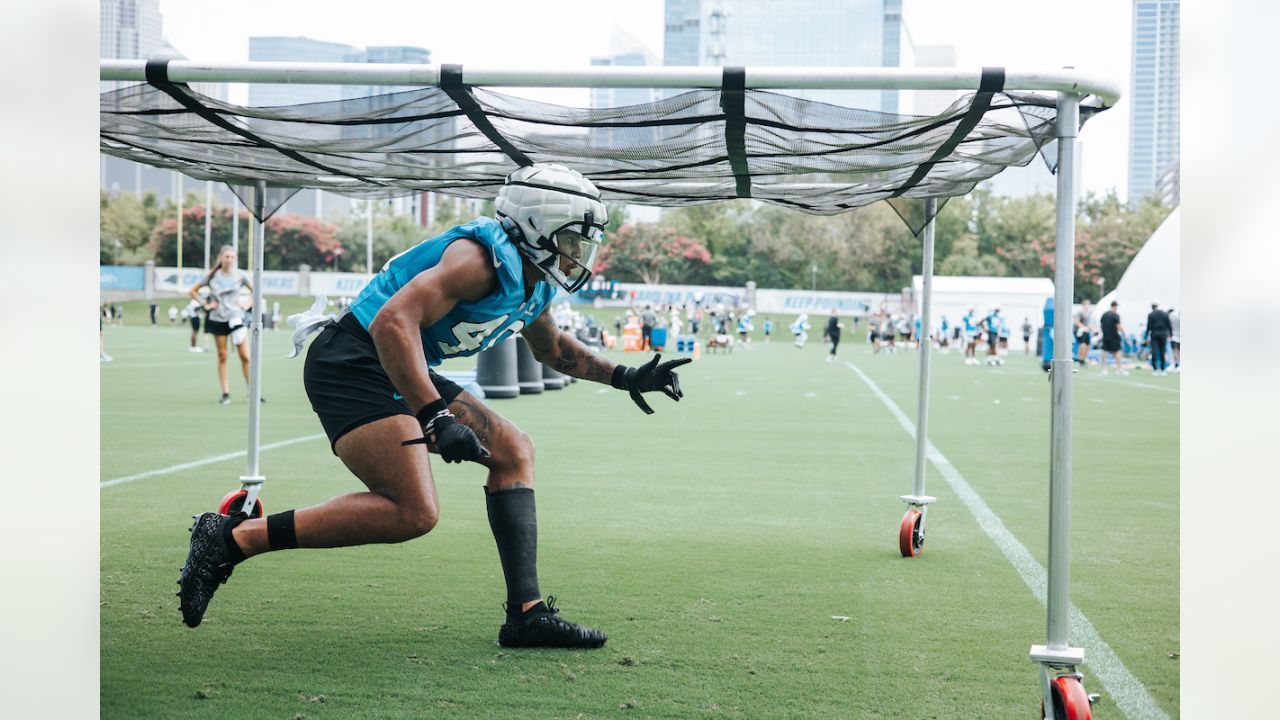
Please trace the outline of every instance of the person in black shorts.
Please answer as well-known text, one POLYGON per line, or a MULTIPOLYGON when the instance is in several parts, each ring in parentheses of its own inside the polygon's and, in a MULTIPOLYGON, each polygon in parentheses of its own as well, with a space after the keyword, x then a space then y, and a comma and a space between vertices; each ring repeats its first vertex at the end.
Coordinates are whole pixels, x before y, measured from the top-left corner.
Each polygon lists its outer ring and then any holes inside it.
POLYGON ((201 300, 192 300, 182 311, 183 316, 188 319, 191 329, 190 343, 188 351, 194 353, 200 353, 205 352, 204 348, 199 346, 199 335, 202 323, 201 314, 203 311, 203 304, 201 300))
POLYGON ((188 558, 180 574, 179 608, 188 627, 200 625, 212 596, 239 563, 262 553, 297 548, 327 548, 408 541, 430 533, 441 517, 430 452, 450 463, 475 462, 487 471, 483 500, 508 591, 497 642, 504 647, 601 648, 606 634, 561 618, 552 597, 543 598, 538 575, 538 525, 535 501, 535 460, 533 439, 485 403, 434 372, 433 367, 450 358, 471 356, 521 333, 536 359, 559 372, 622 389, 643 412, 653 413, 643 394, 660 392, 676 402, 683 396, 675 370, 691 358, 662 362, 659 354, 638 368, 618 365, 557 326, 547 308, 558 291, 577 292, 589 279, 609 215, 596 187, 582 175, 562 165, 537 164, 514 171, 495 199, 496 218, 482 217, 448 230, 395 256, 373 277, 341 317, 325 316, 323 303, 296 317, 295 354, 312 331, 320 331, 307 353, 303 374, 304 387, 336 455, 365 488, 310 506, 258 518, 205 512, 193 525, 188 558))
POLYGON ((1076 313, 1073 319, 1074 323, 1074 334, 1077 345, 1077 354, 1076 361, 1080 366, 1085 366, 1092 339, 1092 309, 1091 302, 1088 298, 1084 298, 1081 303, 1081 308, 1076 313))
POLYGON ((1111 354, 1117 370, 1117 375, 1127 375, 1128 371, 1124 367, 1122 352, 1123 346, 1122 338, 1124 331, 1118 313, 1118 302, 1113 300, 1110 304, 1110 309, 1101 316, 1100 321, 1102 350, 1103 356, 1103 374, 1107 372, 1105 366, 1105 354, 1111 354))
POLYGON ((250 379, 250 359, 248 343, 244 342, 247 336, 246 313, 239 305, 239 296, 242 289, 252 289, 246 273, 237 267, 237 251, 230 246, 223 246, 218 253, 217 260, 206 276, 189 290, 189 296, 198 302, 202 300, 200 290, 207 288, 207 296, 203 301, 203 309, 208 312, 205 321, 205 332, 214 337, 217 354, 216 369, 221 391, 220 404, 230 404, 227 364, 229 343, 236 348, 243 374, 247 387, 250 379))

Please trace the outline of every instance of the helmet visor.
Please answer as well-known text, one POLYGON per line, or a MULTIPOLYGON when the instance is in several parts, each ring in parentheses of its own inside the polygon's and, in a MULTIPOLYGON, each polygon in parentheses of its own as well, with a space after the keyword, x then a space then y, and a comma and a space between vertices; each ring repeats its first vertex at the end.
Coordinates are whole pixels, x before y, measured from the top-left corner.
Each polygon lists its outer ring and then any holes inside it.
POLYGON ((572 228, 565 228, 555 233, 554 237, 557 248, 561 254, 588 268, 592 267, 600 244, 600 231, 596 228, 592 228, 591 234, 595 236, 595 239, 582 235, 580 231, 572 228))
POLYGON ((581 224, 576 229, 570 226, 563 227, 552 234, 556 249, 544 265, 544 271, 569 292, 575 292, 585 285, 592 275, 592 270, 603 234, 603 230, 597 226, 589 226, 589 236, 585 236, 580 232, 581 224))

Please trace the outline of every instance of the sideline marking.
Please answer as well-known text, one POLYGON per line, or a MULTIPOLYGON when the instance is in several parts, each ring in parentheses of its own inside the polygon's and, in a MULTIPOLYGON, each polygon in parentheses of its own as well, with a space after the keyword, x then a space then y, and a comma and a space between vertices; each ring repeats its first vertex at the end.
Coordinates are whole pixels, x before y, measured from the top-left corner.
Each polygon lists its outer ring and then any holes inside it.
MULTIPOLYGON (((1043 606, 1047 603, 1047 572, 954 467, 931 442, 926 442, 926 456, 969 510, 983 530, 1014 567, 1023 581, 1043 606)), ((1168 716, 1156 703, 1143 684, 1132 675, 1082 612, 1073 603, 1070 610, 1070 626, 1086 651, 1086 664, 1109 692, 1111 700, 1128 718, 1151 718, 1167 720, 1168 716)), ((851 362, 847 364, 881 400, 908 434, 915 438, 915 425, 871 379, 851 362)))
MULTIPOLYGON (((200 460, 100 482, 100 489, 114 486, 145 478, 173 473, 206 465, 247 456, 247 449, 237 452, 206 458, 200 460)), ((326 437, 323 433, 289 439, 260 446, 260 452, 299 443, 326 437)))

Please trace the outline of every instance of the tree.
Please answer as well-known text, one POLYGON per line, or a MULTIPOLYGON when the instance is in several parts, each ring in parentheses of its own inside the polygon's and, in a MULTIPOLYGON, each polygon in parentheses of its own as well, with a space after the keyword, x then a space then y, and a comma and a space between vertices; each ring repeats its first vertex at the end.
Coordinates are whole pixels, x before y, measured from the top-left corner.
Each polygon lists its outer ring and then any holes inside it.
MULTIPOLYGON (((374 212, 373 227, 373 271, 378 271, 389 259, 428 238, 432 237, 457 224, 458 219, 454 216, 451 203, 446 203, 437 210, 434 225, 430 228, 418 225, 414 218, 404 215, 394 215, 388 203, 375 201, 373 205, 374 212)), ((339 268, 344 271, 366 272, 366 245, 368 237, 368 205, 362 201, 353 205, 353 213, 339 222, 336 231, 336 238, 345 252, 338 256, 339 268)))
POLYGON ((649 223, 635 224, 621 225, 612 242, 603 246, 597 256, 594 272, 623 281, 638 281, 650 284, 665 282, 684 284, 698 284, 705 281, 710 267, 711 255, 707 248, 695 240, 677 235, 672 229, 649 223))
POLYGON ((100 195, 100 264, 140 265, 153 258, 154 254, 150 244, 152 231, 160 219, 155 194, 150 192, 141 198, 129 193, 112 194, 104 191, 100 195))
POLYGON ((313 218, 290 214, 273 216, 265 223, 264 254, 263 270, 294 270, 304 263, 318 269, 333 266, 335 257, 339 258, 346 253, 341 242, 337 239, 335 226, 313 218))
POLYGON ((1131 210, 1121 202, 1113 190, 1102 196, 1089 193, 1082 200, 1078 209, 1075 272, 1076 295, 1100 301, 1101 288, 1097 282, 1105 277, 1113 288, 1134 257, 1171 211, 1155 198, 1148 198, 1131 210))
POLYGON ((659 225, 670 229, 677 235, 693 239, 705 247, 712 256, 708 270, 709 277, 718 284, 734 285, 743 283, 748 279, 745 269, 751 259, 747 252, 753 213, 750 201, 738 200, 727 202, 696 204, 664 212, 659 225))
MULTIPOLYGON (((176 205, 167 201, 159 211, 161 217, 150 233, 149 252, 157 265, 177 265, 177 232, 176 205)), ((193 203, 184 207, 182 215, 183 225, 183 267, 203 267, 205 243, 204 239, 205 205, 193 203)), ((220 246, 231 244, 232 238, 231 210, 227 208, 214 208, 211 213, 210 263, 214 260, 220 246)), ((248 212, 242 212, 242 230, 247 227, 248 212)), ((194 200, 196 195, 190 194, 187 199, 194 200)), ((243 231, 241 237, 247 237, 243 231)))
POLYGON ((966 233, 953 242, 952 253, 939 265, 938 274, 943 275, 970 276, 1005 276, 1009 271, 999 257, 992 255, 980 255, 979 250, 979 239, 975 234, 966 233))
MULTIPOLYGON (((321 268, 327 259, 331 265, 334 252, 341 253, 334 226, 315 219, 293 215, 276 215, 265 223, 264 270, 296 270, 301 262, 321 268)), ((205 206, 193 205, 183 210, 183 266, 196 267, 203 266, 205 206)), ((157 265, 177 265, 177 220, 173 217, 165 217, 153 230, 150 246, 157 265)), ((221 246, 232 244, 232 214, 230 208, 215 208, 210 212, 211 229, 210 250, 211 262, 221 246)), ((242 223, 241 251, 248 252, 248 226, 252 220, 248 212, 240 211, 238 220, 242 223)), ((246 261, 241 259, 241 266, 247 266, 246 261)))

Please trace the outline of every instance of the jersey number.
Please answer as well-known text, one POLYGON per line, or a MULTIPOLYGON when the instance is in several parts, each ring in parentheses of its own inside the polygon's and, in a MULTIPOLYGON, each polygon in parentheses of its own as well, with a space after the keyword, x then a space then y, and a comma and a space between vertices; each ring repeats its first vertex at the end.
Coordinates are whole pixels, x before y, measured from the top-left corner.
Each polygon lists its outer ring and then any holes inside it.
POLYGON ((453 335, 460 340, 458 345, 449 345, 443 342, 439 343, 442 353, 445 357, 461 353, 473 351, 484 345, 485 349, 492 346, 499 338, 517 332, 523 328, 524 322, 519 320, 511 324, 507 331, 495 336, 486 345, 484 341, 499 327, 506 321, 509 315, 504 315, 483 323, 459 322, 452 329, 453 335))

